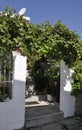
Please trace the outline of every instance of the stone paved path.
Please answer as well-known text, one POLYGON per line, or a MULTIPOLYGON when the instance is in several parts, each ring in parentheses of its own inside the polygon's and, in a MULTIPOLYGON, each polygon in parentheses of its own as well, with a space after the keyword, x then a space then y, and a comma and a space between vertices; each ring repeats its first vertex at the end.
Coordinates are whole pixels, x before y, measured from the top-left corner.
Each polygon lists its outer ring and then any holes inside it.
POLYGON ((69 117, 71 118, 66 118, 63 120, 59 122, 55 122, 54 124, 50 126, 50 124, 48 127, 48 125, 44 128, 41 127, 37 129, 36 128, 28 129, 25 128, 21 129, 18 130, 82 130, 82 118, 78 117, 69 117))
MULTIPOLYGON (((62 125, 62 129, 59 129, 60 130, 82 130, 82 118, 78 117, 69 117, 71 118, 66 118, 62 121, 58 123, 61 127, 62 125)), ((56 130, 55 128, 54 130, 56 130)), ((58 129, 57 129, 57 130, 58 130, 58 129)))

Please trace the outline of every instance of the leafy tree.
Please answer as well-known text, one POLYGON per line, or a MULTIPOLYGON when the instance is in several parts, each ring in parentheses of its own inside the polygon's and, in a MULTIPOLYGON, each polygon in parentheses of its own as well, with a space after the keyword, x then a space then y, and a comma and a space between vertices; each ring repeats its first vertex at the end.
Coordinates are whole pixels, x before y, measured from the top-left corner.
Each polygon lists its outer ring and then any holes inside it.
POLYGON ((79 55, 78 51, 78 47, 79 48, 81 47, 78 45, 80 40, 79 35, 75 33, 76 32, 70 30, 70 29, 66 27, 67 26, 61 23, 63 22, 59 21, 58 22, 54 27, 54 32, 56 45, 55 46, 57 52, 58 50, 58 53, 53 51, 55 50, 54 47, 52 51, 57 54, 57 59, 59 56, 59 59, 64 60, 66 64, 70 65, 69 66, 73 64, 76 59, 79 55))
POLYGON ((72 94, 76 96, 80 93, 82 93, 82 61, 80 61, 82 60, 78 61, 75 63, 74 72, 72 76, 74 82, 72 84, 72 94))
MULTIPOLYGON (((78 61, 81 61, 82 59, 82 42, 80 39, 79 35, 74 31, 70 30, 67 26, 62 23, 62 21, 58 21, 55 25, 51 25, 48 21, 45 21, 44 23, 37 25, 30 23, 22 16, 18 15, 16 11, 11 9, 8 6, 3 13, 0 13, 0 51, 4 56, 5 58, 5 53, 8 57, 10 52, 11 53, 13 49, 17 49, 20 47, 24 48, 23 49, 23 54, 27 56, 28 57, 28 61, 30 61, 30 66, 33 66, 36 61, 40 59, 43 56, 47 59, 49 63, 54 64, 52 63, 58 64, 61 60, 65 61, 66 65, 67 63, 69 67, 74 67, 74 66, 78 59, 78 61)), ((51 68, 53 68, 52 66, 51 68)), ((79 62, 78 63, 79 65, 79 62)))
POLYGON ((18 14, 14 14, 13 10, 9 9, 11 8, 6 8, 6 10, 2 13, 0 15, 0 49, 1 53, 3 52, 7 52, 11 51, 15 48, 22 47, 25 49, 25 43, 27 42, 27 38, 29 42, 28 34, 28 31, 30 31, 29 28, 30 30, 30 26, 29 22, 24 19, 23 16, 19 16, 18 14))

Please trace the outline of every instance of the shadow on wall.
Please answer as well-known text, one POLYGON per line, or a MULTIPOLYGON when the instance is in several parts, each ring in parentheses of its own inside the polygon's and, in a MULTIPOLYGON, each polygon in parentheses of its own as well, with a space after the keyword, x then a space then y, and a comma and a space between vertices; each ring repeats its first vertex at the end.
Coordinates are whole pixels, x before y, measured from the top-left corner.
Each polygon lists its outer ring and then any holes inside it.
POLYGON ((12 98, 6 102, 1 102, 0 105, 0 129, 3 130, 8 130, 22 128, 24 126, 25 118, 25 82, 23 81, 18 80, 14 80, 12 87, 12 98))
POLYGON ((18 100, 20 96, 20 100, 23 99, 24 101, 25 97, 25 92, 26 82, 17 80, 14 80, 12 87, 12 98, 15 99, 13 98, 18 98, 18 100))

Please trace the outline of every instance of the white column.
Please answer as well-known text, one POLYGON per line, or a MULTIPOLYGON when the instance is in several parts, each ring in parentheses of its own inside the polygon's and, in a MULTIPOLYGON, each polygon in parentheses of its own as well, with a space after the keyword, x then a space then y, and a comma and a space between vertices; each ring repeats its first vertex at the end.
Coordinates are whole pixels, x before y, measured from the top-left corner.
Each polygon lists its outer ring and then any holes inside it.
POLYGON ((69 69, 67 65, 66 66, 64 62, 61 62, 60 69, 60 111, 61 109, 64 113, 64 117, 69 117, 74 115, 75 111, 75 97, 71 95, 72 88, 71 84, 72 80, 71 76, 73 72, 73 70, 69 69))
POLYGON ((13 79, 12 94, 12 99, 14 102, 16 106, 15 105, 17 116, 18 120, 19 119, 21 127, 22 126, 24 126, 25 118, 25 92, 26 78, 26 57, 21 55, 19 54, 21 53, 16 53, 18 54, 14 55, 14 70, 13 79))
POLYGON ((21 96, 22 97, 24 101, 25 95, 25 91, 26 77, 26 57, 25 57, 21 55, 16 55, 14 59, 14 69, 13 82, 13 99, 17 98, 18 99, 20 100, 21 96), (18 92, 18 96, 17 94, 18 92))
POLYGON ((13 76, 12 91, 12 98, 9 100, 5 102, 0 102, 0 130, 13 130, 21 128, 24 126, 25 118, 25 91, 26 75, 26 57, 19 54, 20 53, 17 53, 13 54, 14 65, 12 66, 14 67, 13 72, 13 76))

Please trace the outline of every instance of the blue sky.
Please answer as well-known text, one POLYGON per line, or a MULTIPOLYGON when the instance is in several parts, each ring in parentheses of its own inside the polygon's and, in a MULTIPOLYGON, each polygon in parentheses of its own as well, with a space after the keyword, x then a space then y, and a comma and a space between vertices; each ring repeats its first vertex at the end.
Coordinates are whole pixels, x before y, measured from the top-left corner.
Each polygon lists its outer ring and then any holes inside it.
POLYGON ((30 17, 31 18, 30 22, 35 24, 39 24, 47 20, 52 24, 56 24, 58 20, 62 20, 63 24, 64 24, 72 30, 77 32, 80 36, 82 40, 82 0, 0 0, 0 11, 4 11, 5 7, 8 6, 12 8, 16 8, 16 9, 18 12, 21 8, 26 7, 27 11, 26 9, 25 15, 30 17))

